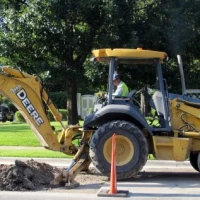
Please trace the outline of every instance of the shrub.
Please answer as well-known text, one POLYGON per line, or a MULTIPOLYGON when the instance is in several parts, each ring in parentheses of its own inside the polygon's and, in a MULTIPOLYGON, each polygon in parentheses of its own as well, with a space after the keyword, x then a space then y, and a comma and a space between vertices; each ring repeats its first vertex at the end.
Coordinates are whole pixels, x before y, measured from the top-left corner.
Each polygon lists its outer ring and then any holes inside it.
POLYGON ((16 111, 15 114, 15 118, 16 122, 26 122, 24 118, 20 112, 18 111, 16 111))
POLYGON ((63 120, 64 121, 68 120, 67 119, 68 114, 66 109, 59 109, 59 112, 62 114, 63 120))
MULTIPOLYGON (((15 116, 16 122, 26 122, 22 114, 18 111, 15 113, 15 116)), ((59 109, 59 111, 62 115, 62 120, 65 121, 67 120, 67 110, 65 109, 59 109)), ((49 120, 50 121, 55 121, 55 120, 51 112, 50 111, 49 109, 47 112, 47 117, 49 120)))
MULTIPOLYGON (((67 120, 67 110, 65 109, 59 109, 59 111, 62 115, 62 120, 65 121, 67 120)), ((55 120, 51 112, 50 111, 49 109, 47 114, 49 121, 55 121, 55 120)))

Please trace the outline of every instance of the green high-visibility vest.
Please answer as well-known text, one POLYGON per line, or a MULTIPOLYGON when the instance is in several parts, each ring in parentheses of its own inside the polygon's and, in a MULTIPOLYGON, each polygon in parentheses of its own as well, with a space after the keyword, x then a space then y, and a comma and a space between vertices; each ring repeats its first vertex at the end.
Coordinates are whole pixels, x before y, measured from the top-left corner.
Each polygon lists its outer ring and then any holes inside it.
POLYGON ((122 88, 122 92, 121 96, 127 96, 129 92, 129 90, 127 86, 124 82, 121 81, 120 84, 122 88))

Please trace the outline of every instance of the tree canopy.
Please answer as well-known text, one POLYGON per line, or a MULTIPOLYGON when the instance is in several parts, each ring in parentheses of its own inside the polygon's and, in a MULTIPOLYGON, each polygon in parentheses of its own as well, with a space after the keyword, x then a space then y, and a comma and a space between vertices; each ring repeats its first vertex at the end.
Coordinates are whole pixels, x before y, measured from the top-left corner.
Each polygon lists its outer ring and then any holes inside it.
MULTIPOLYGON (((186 74, 189 75, 185 82, 191 87, 196 88, 199 84, 193 83, 199 76, 200 39, 200 2, 197 0, 190 1, 186 0, 91 0, 32 0, 28 1, 24 0, 2 0, 0 11, 0 64, 9 64, 31 73, 41 74, 45 79, 46 86, 49 91, 66 91, 68 96, 67 106, 69 115, 69 124, 76 124, 78 121, 76 102, 76 95, 77 91, 89 92, 106 88, 108 69, 106 66, 94 66, 89 61, 91 54, 91 50, 97 48, 134 48, 141 47, 145 49, 164 51, 169 55, 170 59, 164 71, 164 74, 168 81, 168 85, 172 91, 180 91, 179 77, 176 57, 177 53, 182 55, 186 74)), ((147 82, 148 86, 153 86, 154 71, 150 68, 146 68, 143 70, 136 68, 130 69, 126 66, 120 68, 120 72, 132 88, 139 88, 143 82, 147 82)))
POLYGON ((5 1, 4 8, 2 11, 3 20, 2 25, 2 31, 0 41, 0 50, 3 56, 10 59, 15 66, 20 66, 20 68, 29 72, 34 73, 49 71, 49 77, 51 77, 51 83, 58 86, 54 90, 67 90, 68 98, 68 108, 69 118, 68 120, 70 124, 76 124, 78 121, 76 103, 77 83, 82 79, 83 69, 83 64, 86 58, 91 51, 95 38, 98 34, 104 21, 104 2, 101 0, 85 1, 87 0, 67 1, 69 0, 63 1, 46 0, 42 1, 38 0, 22 1, 11 1, 5 1))

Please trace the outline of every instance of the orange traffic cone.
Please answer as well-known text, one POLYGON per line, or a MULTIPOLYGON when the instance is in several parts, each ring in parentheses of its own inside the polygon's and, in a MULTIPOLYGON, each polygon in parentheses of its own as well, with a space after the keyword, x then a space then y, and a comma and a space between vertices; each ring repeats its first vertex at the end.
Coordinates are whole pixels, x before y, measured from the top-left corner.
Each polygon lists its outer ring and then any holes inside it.
POLYGON ((112 137, 112 150, 111 165, 110 183, 110 187, 109 194, 116 194, 117 192, 117 185, 116 170, 116 134, 114 133, 112 137))
POLYGON ((110 189, 100 189, 98 193, 97 192, 97 196, 102 197, 127 197, 128 195, 128 191, 126 190, 117 190, 117 182, 116 165, 116 134, 114 133, 112 137, 112 150, 111 155, 112 153, 111 162, 111 166, 110 183, 110 189))

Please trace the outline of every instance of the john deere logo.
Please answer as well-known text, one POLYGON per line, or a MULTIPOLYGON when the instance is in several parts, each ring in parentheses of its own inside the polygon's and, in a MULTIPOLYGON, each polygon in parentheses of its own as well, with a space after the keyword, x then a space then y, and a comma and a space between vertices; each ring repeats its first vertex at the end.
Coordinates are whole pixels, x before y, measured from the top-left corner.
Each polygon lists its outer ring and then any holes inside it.
POLYGON ((43 119, 39 116, 39 114, 32 104, 31 102, 28 98, 26 93, 24 89, 21 89, 20 91, 16 93, 18 97, 21 101, 23 105, 32 118, 34 119, 35 123, 39 126, 44 123, 43 119))

